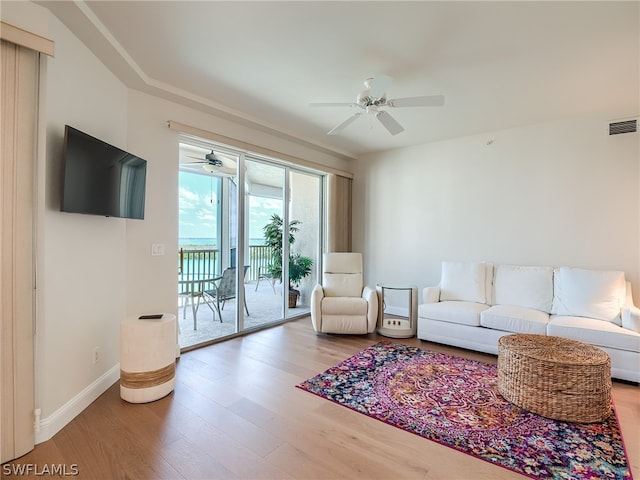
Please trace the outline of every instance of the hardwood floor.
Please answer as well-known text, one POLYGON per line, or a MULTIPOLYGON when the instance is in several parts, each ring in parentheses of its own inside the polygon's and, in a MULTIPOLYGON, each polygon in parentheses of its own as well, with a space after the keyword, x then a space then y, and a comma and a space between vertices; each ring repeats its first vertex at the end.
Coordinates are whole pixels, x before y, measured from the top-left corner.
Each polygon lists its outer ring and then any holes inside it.
MULTIPOLYGON (((366 336, 337 336, 315 335, 307 318, 184 354, 178 362, 176 391, 155 403, 133 405, 120 400, 118 383, 114 385, 52 439, 39 445, 28 455, 4 465, 0 474, 6 476, 6 466, 34 464, 41 470, 47 465, 65 464, 68 471, 76 464, 79 477, 89 479, 350 479, 515 479, 524 477, 377 421, 296 388, 296 384, 322 371, 384 337, 373 334, 366 336)), ((614 382, 613 393, 634 477, 640 478, 640 386, 614 382)), ((494 363, 497 357, 431 344, 414 338, 396 341, 494 363)))

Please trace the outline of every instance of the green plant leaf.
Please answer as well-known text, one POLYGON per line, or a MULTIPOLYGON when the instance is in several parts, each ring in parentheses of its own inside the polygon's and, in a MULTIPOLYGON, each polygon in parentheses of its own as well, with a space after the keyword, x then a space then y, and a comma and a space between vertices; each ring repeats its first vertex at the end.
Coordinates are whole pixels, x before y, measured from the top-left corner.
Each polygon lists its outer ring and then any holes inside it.
MULTIPOLYGON (((282 242, 284 222, 282 218, 276 214, 271 215, 270 222, 263 227, 264 236, 266 245, 270 247, 272 254, 271 262, 267 268, 270 274, 276 279, 282 281, 282 251, 283 247, 282 242)), ((292 290, 292 284, 298 285, 300 281, 311 273, 313 261, 310 257, 305 257, 299 254, 290 254, 289 259, 289 289, 292 290)), ((295 233, 299 231, 299 226, 302 223, 298 220, 290 220, 288 230, 290 248, 295 242, 295 233)))

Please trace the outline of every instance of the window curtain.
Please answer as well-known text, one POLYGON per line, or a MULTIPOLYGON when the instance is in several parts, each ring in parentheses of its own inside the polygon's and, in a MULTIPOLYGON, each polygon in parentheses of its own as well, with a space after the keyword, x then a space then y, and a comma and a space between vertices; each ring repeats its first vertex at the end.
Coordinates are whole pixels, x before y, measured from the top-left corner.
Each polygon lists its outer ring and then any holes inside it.
POLYGON ((327 197, 327 252, 351 252, 352 248, 352 179, 334 174, 328 174, 327 197))
POLYGON ((0 152, 0 402, 0 463, 22 456, 34 447, 34 346, 33 342, 34 318, 34 261, 33 256, 34 181, 37 129, 37 105, 39 82, 39 53, 2 39, 1 44, 0 67, 1 75, 0 96, 1 125, 0 152))

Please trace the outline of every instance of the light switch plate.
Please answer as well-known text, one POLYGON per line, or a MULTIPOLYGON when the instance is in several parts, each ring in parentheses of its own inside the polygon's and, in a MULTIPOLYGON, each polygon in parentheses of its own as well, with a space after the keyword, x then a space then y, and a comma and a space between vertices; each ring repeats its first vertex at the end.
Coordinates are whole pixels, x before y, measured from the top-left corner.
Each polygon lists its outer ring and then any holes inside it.
POLYGON ((160 256, 165 255, 165 248, 164 244, 158 243, 151 245, 151 255, 154 256, 160 256))

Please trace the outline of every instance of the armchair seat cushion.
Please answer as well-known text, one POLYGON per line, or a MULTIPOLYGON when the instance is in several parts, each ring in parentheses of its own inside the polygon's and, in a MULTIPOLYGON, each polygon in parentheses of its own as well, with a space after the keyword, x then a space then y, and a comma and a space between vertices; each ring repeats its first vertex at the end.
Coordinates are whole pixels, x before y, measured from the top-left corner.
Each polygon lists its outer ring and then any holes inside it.
POLYGON ((321 306, 323 315, 357 315, 366 316, 368 308, 368 303, 362 297, 323 297, 321 306))
POLYGON ((418 308, 418 317, 472 326, 480 326, 480 313, 489 308, 489 305, 466 301, 445 301, 441 302, 428 304, 421 304, 418 308))

